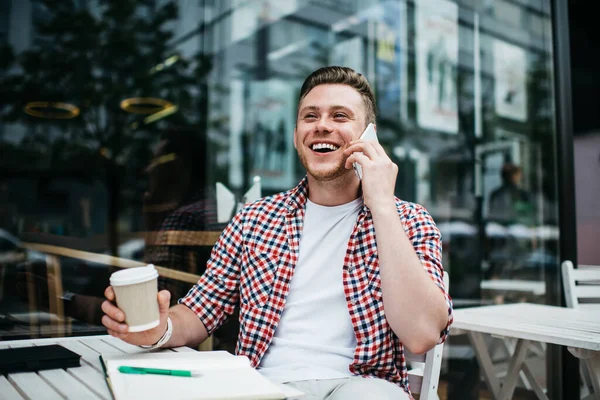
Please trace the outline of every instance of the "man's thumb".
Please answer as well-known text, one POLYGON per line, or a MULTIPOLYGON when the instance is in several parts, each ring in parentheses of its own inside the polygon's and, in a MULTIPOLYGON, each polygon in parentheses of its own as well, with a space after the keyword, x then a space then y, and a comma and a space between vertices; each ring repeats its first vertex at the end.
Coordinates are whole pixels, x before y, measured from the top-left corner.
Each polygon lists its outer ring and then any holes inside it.
POLYGON ((158 293, 158 297, 159 311, 161 314, 166 313, 168 313, 170 304, 170 300, 171 296, 170 292, 167 290, 163 290, 158 293))

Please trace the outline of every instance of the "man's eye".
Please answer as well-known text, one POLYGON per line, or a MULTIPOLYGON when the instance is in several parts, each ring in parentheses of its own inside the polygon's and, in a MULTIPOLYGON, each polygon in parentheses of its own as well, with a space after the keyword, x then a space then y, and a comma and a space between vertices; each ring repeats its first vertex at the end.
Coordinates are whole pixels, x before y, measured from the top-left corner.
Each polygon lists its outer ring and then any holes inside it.
POLYGON ((306 114, 304 117, 304 119, 315 119, 316 117, 316 115, 314 114, 306 114))
POLYGON ((342 113, 335 113, 334 116, 334 118, 345 118, 347 117, 346 114, 342 113))

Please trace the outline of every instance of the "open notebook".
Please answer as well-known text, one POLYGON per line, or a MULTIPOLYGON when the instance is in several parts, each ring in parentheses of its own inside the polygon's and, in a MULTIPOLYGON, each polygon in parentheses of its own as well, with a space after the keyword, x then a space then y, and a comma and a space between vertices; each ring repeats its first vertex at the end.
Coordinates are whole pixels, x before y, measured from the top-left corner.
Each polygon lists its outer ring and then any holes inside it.
POLYGON ((105 369, 106 378, 115 400, 142 399, 157 399, 161 400, 170 399, 207 400, 232 399, 248 400, 259 399, 277 399, 296 398, 303 393, 271 382, 250 366, 248 358, 241 356, 234 356, 224 351, 215 351, 211 352, 152 352, 133 354, 111 354, 99 356, 105 369), (118 369, 122 366, 184 370, 194 371, 199 376, 185 377, 149 374, 141 375, 120 373, 118 369))

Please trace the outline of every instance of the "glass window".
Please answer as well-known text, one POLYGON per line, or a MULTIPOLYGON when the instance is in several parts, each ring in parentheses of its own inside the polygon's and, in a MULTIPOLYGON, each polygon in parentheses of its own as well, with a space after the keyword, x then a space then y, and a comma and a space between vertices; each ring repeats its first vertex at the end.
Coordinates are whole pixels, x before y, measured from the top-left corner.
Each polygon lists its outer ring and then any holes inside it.
MULTIPOLYGON (((1 338, 101 333, 99 305, 112 270, 148 263, 183 273, 201 275, 217 236, 243 203, 293 187, 305 174, 292 144, 300 84, 309 73, 325 65, 346 65, 367 76, 375 92, 379 111, 377 126, 378 138, 399 169, 396 196, 422 204, 431 212, 443 235, 444 265, 450 276, 450 291, 456 306, 520 301, 545 302, 545 279, 558 266, 558 250, 552 34, 548 0, 492 1, 441 0, 251 1, 242 0, 182 2, 159 0, 127 3, 80 0, 73 8, 62 2, 0 1, 0 43, 0 85, 6 100, 0 107, 0 229, 15 238, 25 260, 0 262, 0 314, 21 320, 31 309, 46 316, 56 314, 49 297, 75 293, 65 304, 66 322, 59 330, 44 317, 14 329, 0 328, 1 338), (47 259, 55 256, 62 271, 61 294, 49 291, 47 259)), ((173 301, 187 292, 191 280, 176 274, 175 278, 161 279, 161 285, 173 291, 173 301)), ((234 320, 216 335, 216 348, 233 349, 237 328, 234 320)))

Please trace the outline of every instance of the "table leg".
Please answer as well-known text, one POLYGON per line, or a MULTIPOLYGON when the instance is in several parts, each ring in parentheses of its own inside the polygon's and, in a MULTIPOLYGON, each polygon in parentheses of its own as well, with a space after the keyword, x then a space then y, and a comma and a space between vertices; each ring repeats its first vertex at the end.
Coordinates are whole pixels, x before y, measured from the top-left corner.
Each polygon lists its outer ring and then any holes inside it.
POLYGON ((529 367, 525 363, 525 359, 532 341, 518 339, 510 362, 505 380, 501 384, 496 375, 495 371, 483 334, 478 332, 468 332, 468 335, 475 350, 475 354, 481 368, 487 385, 496 400, 511 400, 519 375, 522 369, 531 384, 535 393, 540 400, 548 400, 548 398, 533 375, 529 367))
MULTIPOLYGON (((524 361, 522 365, 522 369, 519 374, 525 386, 529 390, 533 390, 534 392, 540 400, 549 400, 546 394, 543 389, 537 381, 534 375, 526 361, 524 361)), ((515 348, 513 344, 507 341, 503 341, 505 348, 509 355, 509 356, 515 353, 515 348)), ((533 342, 527 349, 531 351, 535 346, 535 344, 539 344, 539 342, 533 342)))
MULTIPOLYGON (((515 348, 513 341, 508 338, 501 338, 499 339, 503 346, 506 353, 509 358, 514 354, 515 348)), ((519 376, 523 384, 527 390, 532 390, 531 385, 527 376, 524 370, 526 366, 526 364, 523 365, 524 369, 519 372, 519 376)), ((489 352, 494 354, 491 351, 489 352)))
POLYGON ((528 379, 531 385, 531 388, 540 400, 549 400, 549 399, 546 393, 537 381, 531 370, 525 361, 523 364, 523 371, 528 379))
POLYGON ((515 351, 508 367, 507 374, 500 391, 497 395, 497 400, 511 400, 513 395, 514 391, 519 375, 519 373, 527 355, 529 345, 531 342, 527 340, 519 339, 515 347, 515 351))
POLYGON ((492 394, 496 396, 500 389, 500 384, 496 375, 489 352, 482 333, 469 331, 468 334, 470 340, 475 350, 475 355, 483 372, 484 378, 492 394))

